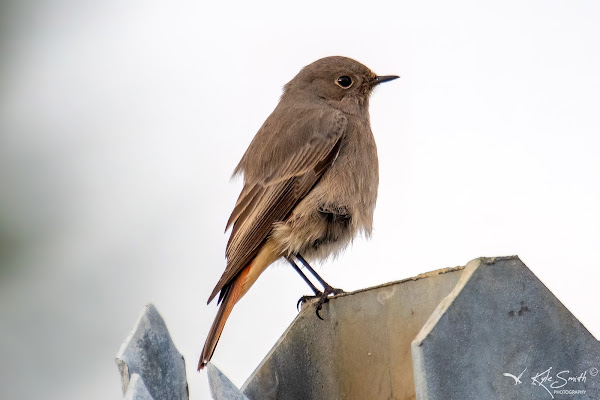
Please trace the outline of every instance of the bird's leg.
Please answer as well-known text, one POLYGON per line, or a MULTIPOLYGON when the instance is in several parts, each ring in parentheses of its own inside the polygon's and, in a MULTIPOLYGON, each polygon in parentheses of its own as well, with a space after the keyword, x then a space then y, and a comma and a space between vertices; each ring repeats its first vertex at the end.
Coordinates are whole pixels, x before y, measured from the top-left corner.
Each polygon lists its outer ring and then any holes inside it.
POLYGON ((307 301, 307 300, 316 298, 319 300, 316 304, 316 314, 319 319, 324 320, 320 315, 320 311, 323 305, 329 301, 329 295, 334 295, 339 294, 345 292, 343 290, 334 288, 330 285, 322 278, 321 278, 305 259, 299 254, 294 255, 311 273, 324 287, 324 292, 319 294, 315 294, 315 296, 304 296, 300 299, 298 303, 307 301))
POLYGON ((334 288, 330 285, 322 278, 321 278, 305 259, 299 254, 295 254, 296 258, 302 263, 304 267, 308 269, 315 278, 323 285, 324 289, 324 293, 327 295, 331 294, 335 295, 340 294, 345 292, 341 289, 334 288))
POLYGON ((315 294, 315 296, 304 296, 299 299, 297 303, 297 308, 300 303, 303 303, 312 298, 322 298, 323 294, 308 278, 291 258, 286 257, 286 259, 296 271, 304 280, 313 291, 315 294))

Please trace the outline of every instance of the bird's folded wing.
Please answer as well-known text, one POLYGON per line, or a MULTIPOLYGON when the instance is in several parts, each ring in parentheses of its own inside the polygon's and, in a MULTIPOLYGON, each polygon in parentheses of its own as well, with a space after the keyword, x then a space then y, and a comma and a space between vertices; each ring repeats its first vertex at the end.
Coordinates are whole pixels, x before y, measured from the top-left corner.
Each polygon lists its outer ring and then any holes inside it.
MULTIPOLYGON (((247 180, 228 222, 228 227, 233 224, 232 233, 226 248, 227 267, 208 300, 209 303, 221 289, 233 280, 242 269, 254 258, 273 229, 273 223, 285 220, 299 201, 308 194, 321 176, 334 161, 339 152, 347 123, 346 117, 341 112, 334 112, 325 116, 326 120, 309 126, 317 128, 315 132, 298 132, 298 136, 309 135, 303 145, 283 157, 277 157, 282 161, 271 166, 262 179, 247 180)), ((297 125, 299 130, 307 126, 297 125)))

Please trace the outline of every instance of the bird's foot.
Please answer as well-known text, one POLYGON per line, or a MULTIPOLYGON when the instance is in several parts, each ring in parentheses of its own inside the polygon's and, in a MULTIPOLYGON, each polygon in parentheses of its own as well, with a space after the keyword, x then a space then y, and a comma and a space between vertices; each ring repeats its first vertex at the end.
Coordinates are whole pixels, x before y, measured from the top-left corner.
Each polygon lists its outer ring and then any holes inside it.
POLYGON ((335 296, 336 295, 345 293, 345 291, 341 289, 330 287, 332 286, 326 285, 326 286, 323 292, 327 294, 327 296, 331 295, 335 296))
POLYGON ((317 299, 321 299, 319 298, 323 297, 323 293, 319 291, 314 295, 307 295, 303 296, 298 300, 297 305, 297 309, 300 310, 300 306, 302 303, 302 305, 308 302, 317 299))
POLYGON ((297 308, 301 304, 303 304, 309 301, 316 300, 316 308, 315 313, 319 319, 323 320, 320 314, 323 304, 326 304, 329 300, 330 295, 334 296, 345 292, 341 289, 334 288, 328 285, 324 288, 324 292, 319 292, 312 296, 303 296, 299 299, 297 303, 297 308))

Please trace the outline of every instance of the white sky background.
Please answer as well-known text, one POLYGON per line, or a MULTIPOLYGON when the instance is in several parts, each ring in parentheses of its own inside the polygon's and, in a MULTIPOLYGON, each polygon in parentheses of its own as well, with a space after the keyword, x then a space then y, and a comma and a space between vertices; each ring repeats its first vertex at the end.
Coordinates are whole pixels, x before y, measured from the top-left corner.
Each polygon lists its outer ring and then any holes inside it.
MULTIPOLYGON (((518 255, 596 337, 600 337, 598 302, 600 218, 600 116, 600 3, 592 1, 400 2, 207 3, 198 1, 155 2, 110 0, 85 5, 75 0, 51 1, 21 1, 3 6, 0 63, 0 322, 0 399, 120 399, 120 378, 113 358, 146 302, 153 302, 166 320, 176 345, 186 358, 191 399, 208 399, 207 375, 194 370, 217 306, 205 302, 224 268, 225 223, 241 188, 240 181, 229 182, 230 174, 258 128, 277 103, 283 85, 305 65, 327 55, 346 55, 362 62, 379 74, 400 74, 402 79, 380 86, 371 97, 371 120, 379 151, 381 180, 372 241, 359 240, 341 257, 318 269, 332 285, 352 290, 409 277, 425 271, 464 264, 479 256, 518 255)), ((296 300, 310 290, 288 266, 270 268, 234 310, 212 360, 240 386, 294 318, 296 300)))

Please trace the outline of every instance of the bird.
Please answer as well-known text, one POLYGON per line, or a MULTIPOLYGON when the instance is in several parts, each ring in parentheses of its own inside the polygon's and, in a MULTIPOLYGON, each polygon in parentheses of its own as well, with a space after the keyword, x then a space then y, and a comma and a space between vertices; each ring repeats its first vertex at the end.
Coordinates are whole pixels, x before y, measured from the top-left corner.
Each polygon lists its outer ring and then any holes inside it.
POLYGON ((348 245, 358 233, 370 236, 377 196, 379 176, 376 144, 370 127, 369 96, 378 84, 400 78, 395 75, 378 76, 362 64, 350 58, 339 56, 333 56, 320 59, 306 66, 284 87, 279 103, 258 131, 234 171, 233 176, 243 175, 243 187, 226 226, 231 232, 226 248, 226 268, 209 297, 208 304, 219 294, 217 314, 209 331, 198 365, 198 370, 203 369, 211 359, 226 322, 234 306, 268 266, 281 258, 286 259, 312 289, 319 300, 317 313, 330 296, 343 292, 327 284, 311 267, 309 261, 322 260, 337 254, 348 245), (325 287, 322 292, 304 275, 296 261, 300 262, 325 287))

